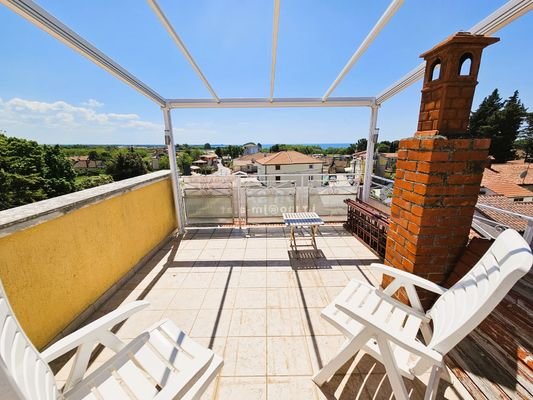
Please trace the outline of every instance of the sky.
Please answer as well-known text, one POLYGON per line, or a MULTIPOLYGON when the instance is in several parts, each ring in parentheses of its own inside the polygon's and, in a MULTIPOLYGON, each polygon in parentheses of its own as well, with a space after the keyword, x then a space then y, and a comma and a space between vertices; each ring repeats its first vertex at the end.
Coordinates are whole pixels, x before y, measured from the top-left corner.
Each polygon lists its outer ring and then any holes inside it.
MULTIPOLYGON (((52 144, 164 144, 162 114, 158 105, 0 4, 0 130, 10 135, 52 144)), ((272 35, 273 0, 158 0, 161 6, 209 81, 220 97, 269 97, 272 35)), ((166 98, 210 98, 209 93, 161 25, 146 1, 140 0, 39 0, 38 4, 166 98)), ((281 0, 275 91, 275 97, 321 97, 388 6, 390 0, 358 1, 281 0)), ((468 29, 506 2, 502 0, 407 0, 331 96, 375 96, 422 62, 418 56, 455 32, 468 29)), ((352 143, 368 134, 370 112, 368 108, 293 108, 289 109, 234 109, 172 110, 175 143, 201 144, 206 143, 241 144, 250 141, 265 143, 352 143)), ((533 111, 533 16, 532 11, 494 34, 502 40, 484 50, 473 107, 496 87, 505 98, 518 89, 523 103, 533 111)), ((380 140, 394 140, 411 136, 416 131, 421 85, 419 81, 383 104, 379 112, 380 140)))

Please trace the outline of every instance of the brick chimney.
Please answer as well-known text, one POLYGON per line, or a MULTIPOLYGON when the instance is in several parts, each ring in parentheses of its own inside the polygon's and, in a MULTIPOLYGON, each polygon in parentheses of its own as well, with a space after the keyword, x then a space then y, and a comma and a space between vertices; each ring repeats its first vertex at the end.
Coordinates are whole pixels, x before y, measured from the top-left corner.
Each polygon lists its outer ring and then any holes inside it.
MULTIPOLYGON (((484 168, 488 155, 490 139, 473 139, 468 136, 467 127, 483 48, 500 39, 465 33, 457 33, 422 55, 426 62, 418 126, 415 137, 400 141, 385 259, 386 264, 408 271, 437 283, 442 283, 451 272, 467 242, 484 168)), ((427 293, 419 293, 424 306, 431 304, 432 296, 427 293)), ((389 280, 384 279, 385 286, 389 280)))

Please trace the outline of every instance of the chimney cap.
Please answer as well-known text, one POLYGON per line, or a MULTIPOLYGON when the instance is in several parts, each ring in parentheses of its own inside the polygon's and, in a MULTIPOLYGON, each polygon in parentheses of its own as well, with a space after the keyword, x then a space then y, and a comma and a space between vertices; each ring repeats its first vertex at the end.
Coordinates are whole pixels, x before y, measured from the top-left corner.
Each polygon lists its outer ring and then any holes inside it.
POLYGON ((487 36, 483 35, 473 34, 469 32, 457 32, 436 45, 431 49, 421 54, 420 57, 426 59, 430 57, 435 54, 440 53, 441 51, 450 47, 467 45, 471 47, 479 47, 483 48, 488 46, 499 41, 499 38, 487 36))

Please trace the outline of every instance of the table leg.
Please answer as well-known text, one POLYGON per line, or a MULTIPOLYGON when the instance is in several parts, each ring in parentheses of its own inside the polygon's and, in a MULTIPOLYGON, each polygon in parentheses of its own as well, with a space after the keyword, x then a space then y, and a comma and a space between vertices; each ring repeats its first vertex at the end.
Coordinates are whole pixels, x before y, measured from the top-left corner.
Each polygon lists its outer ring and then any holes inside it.
POLYGON ((314 225, 312 226, 311 227, 312 243, 315 250, 317 250, 316 240, 315 235, 316 237, 316 231, 318 227, 317 225, 314 225))

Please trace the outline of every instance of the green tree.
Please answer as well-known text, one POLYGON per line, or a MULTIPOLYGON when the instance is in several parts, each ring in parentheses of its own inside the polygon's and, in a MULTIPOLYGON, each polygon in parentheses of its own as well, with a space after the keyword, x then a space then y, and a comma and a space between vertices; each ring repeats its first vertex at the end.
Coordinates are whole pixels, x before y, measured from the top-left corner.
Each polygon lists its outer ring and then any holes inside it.
POLYGON ((367 146, 367 139, 363 138, 362 138, 358 140, 355 145, 356 149, 356 151, 362 151, 366 150, 367 146))
POLYGON ((91 150, 90 152, 89 150, 88 157, 89 161, 93 161, 95 162, 99 159, 99 155, 97 151, 95 150, 91 150))
POLYGON ((204 150, 211 150, 211 145, 209 143, 205 143, 204 146, 204 150))
POLYGON ((276 153, 280 151, 280 146, 279 144, 275 144, 270 147, 270 152, 272 153, 276 153))
POLYGON ((113 182, 112 176, 104 174, 100 174, 102 175, 84 177, 80 177, 76 183, 76 190, 83 190, 113 182))
POLYGON ((44 189, 48 198, 58 196, 69 193, 75 190, 75 179, 76 175, 69 160, 66 158, 59 145, 51 146, 44 145, 43 148, 44 165, 43 174, 45 181, 44 189))
POLYGON ((222 151, 221 147, 217 147, 216 146, 215 153, 220 159, 222 156, 222 151))
POLYGON ((41 146, 37 142, 8 136, 0 133, 0 209, 5 209, 30 203, 73 191, 75 175, 70 163, 58 146, 41 146))
POLYGON ((469 132, 476 137, 486 137, 491 139, 491 145, 489 151, 497 163, 502 163, 516 158, 514 146, 520 131, 521 126, 527 115, 527 110, 520 100, 518 90, 504 102, 502 100, 496 88, 491 94, 484 99, 476 111, 472 113, 469 126, 469 132))
POLYGON ((533 113, 528 113, 525 119, 525 123, 520 133, 520 137, 522 144, 522 148, 525 153, 525 161, 530 162, 533 157, 533 113))
POLYGON ((194 160, 188 152, 183 152, 178 155, 177 160, 177 164, 179 169, 183 176, 184 175, 189 175, 191 174, 191 170, 190 168, 194 160))
POLYGON ((503 102, 499 94, 498 89, 494 89, 494 91, 488 96, 483 99, 477 110, 472 113, 470 117, 468 130, 473 136, 482 137, 491 137, 497 134, 498 115, 503 107, 503 102))
POLYGON ((241 146, 229 145, 226 149, 226 153, 232 158, 237 158, 241 156, 243 154, 243 150, 241 146))
POLYGON ((159 162, 159 168, 162 169, 170 169, 169 157, 166 155, 164 155, 160 157, 159 162))
MULTIPOLYGON (((501 114, 500 121, 500 133, 503 140, 501 140, 502 148, 499 148, 500 159, 506 161, 511 160, 516 158, 516 153, 514 148, 514 144, 520 133, 523 123, 528 115, 527 110, 520 100, 518 91, 515 91, 505 102, 501 114)), ((498 159, 495 154, 495 158, 498 159)))
POLYGON ((390 152, 390 142, 388 141, 384 141, 379 143, 378 143, 376 147, 376 151, 379 153, 386 153, 390 152))
POLYGON ((131 151, 118 153, 111 161, 106 170, 108 174, 112 176, 115 181, 117 181, 133 177, 145 174, 149 171, 140 154, 137 153, 130 150, 131 151))

